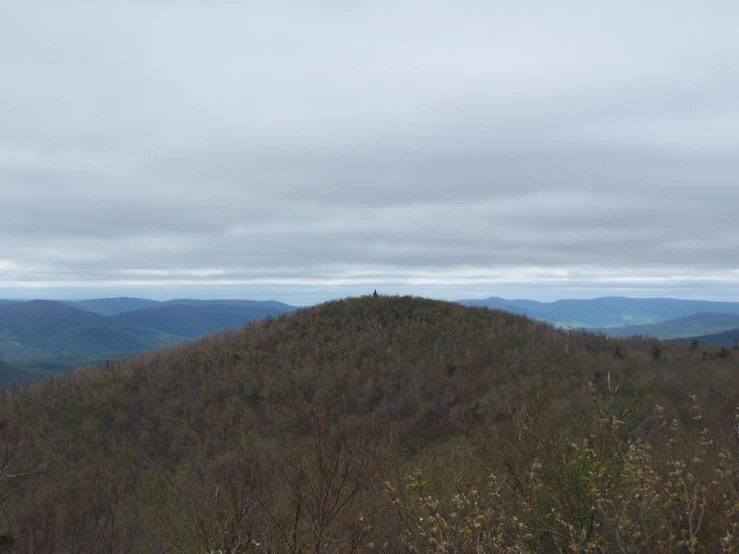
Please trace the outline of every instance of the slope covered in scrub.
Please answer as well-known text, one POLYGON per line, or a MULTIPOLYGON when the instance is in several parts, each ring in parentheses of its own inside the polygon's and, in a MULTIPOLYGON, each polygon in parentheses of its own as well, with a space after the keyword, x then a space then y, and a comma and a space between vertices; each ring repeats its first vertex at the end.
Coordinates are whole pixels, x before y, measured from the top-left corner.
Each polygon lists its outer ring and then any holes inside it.
POLYGON ((12 552, 505 552, 714 551, 731 548, 738 513, 736 407, 739 403, 738 368, 734 357, 699 356, 689 345, 616 339, 584 333, 570 333, 508 313, 408 297, 367 297, 335 301, 101 369, 83 369, 22 390, 4 391, 0 407, 0 433, 2 441, 0 535, 5 533, 12 552))

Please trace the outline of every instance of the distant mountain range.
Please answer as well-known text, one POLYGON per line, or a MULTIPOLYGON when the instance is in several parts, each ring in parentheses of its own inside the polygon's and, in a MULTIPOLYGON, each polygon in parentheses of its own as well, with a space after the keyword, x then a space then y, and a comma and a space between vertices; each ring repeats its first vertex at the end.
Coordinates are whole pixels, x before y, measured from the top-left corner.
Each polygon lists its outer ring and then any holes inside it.
POLYGON ((700 346, 719 346, 735 348, 739 346, 739 327, 720 332, 711 334, 692 337, 689 339, 680 339, 679 342, 687 342, 690 340, 696 340, 700 346))
POLYGON ((166 301, 159 301, 141 298, 120 297, 74 301, 65 303, 93 312, 104 315, 116 315, 135 311, 175 306, 195 306, 199 307, 216 306, 229 306, 252 310, 256 313, 262 311, 268 315, 292 311, 295 307, 276 301, 261 301, 237 299, 217 299, 213 300, 193 299, 177 299, 166 301))
POLYGON ((24 302, 0 301, 0 384, 32 380, 77 366, 98 363, 107 359, 113 360, 167 347, 231 328, 238 328, 250 322, 292 311, 294 307, 274 301, 214 300, 176 300, 165 302, 134 298, 114 298, 69 302, 38 300, 24 302))
POLYGON ((140 298, 118 297, 120 298, 112 298, 92 299, 66 303, 70 305, 79 307, 88 311, 103 315, 116 315, 131 311, 157 307, 163 303, 153 300, 140 298))
POLYGON ((52 358, 61 359, 100 355, 113 352, 139 352, 176 344, 183 339, 137 324, 101 315, 59 302, 43 300, 0 305, 0 350, 5 360, 29 361, 33 359, 52 358))
POLYGON ((598 330, 607 335, 617 337, 631 337, 635 336, 650 337, 660 339, 672 339, 691 338, 718 333, 739 328, 739 315, 716 313, 704 313, 668 320, 663 322, 646 325, 640 325, 605 328, 598 330))
MULTIPOLYGON (((162 302, 148 299, 123 297, 85 300, 72 302, 43 300, 25 301, 0 300, 0 385, 39 378, 80 365, 95 364, 107 359, 114 360, 173 345, 225 330, 239 328, 250 322, 294 311, 295 307, 275 301, 179 299, 162 302)), ((561 300, 553 302, 541 302, 530 300, 513 300, 492 297, 458 301, 463 305, 488 307, 520 314, 567 329, 583 329, 619 337, 638 336, 677 340, 698 340, 701 344, 731 347, 739 336, 739 303, 668 299, 642 299, 610 297, 587 300, 561 300)))
POLYGON ((474 306, 483 306, 493 309, 501 309, 551 323, 564 328, 574 329, 579 328, 604 331, 608 328, 617 327, 654 324, 677 318, 699 314, 718 313, 739 315, 739 302, 719 302, 657 298, 650 299, 615 297, 607 297, 592 299, 559 300, 552 302, 541 302, 529 300, 510 300, 494 297, 483 299, 460 300, 463 305, 474 306))
POLYGON ((228 303, 197 301, 176 300, 153 308, 125 312, 115 316, 116 320, 134 323, 164 332, 192 339, 215 333, 229 328, 233 329, 241 327, 250 321, 259 320, 293 310, 296 308, 277 302, 227 301, 228 303))

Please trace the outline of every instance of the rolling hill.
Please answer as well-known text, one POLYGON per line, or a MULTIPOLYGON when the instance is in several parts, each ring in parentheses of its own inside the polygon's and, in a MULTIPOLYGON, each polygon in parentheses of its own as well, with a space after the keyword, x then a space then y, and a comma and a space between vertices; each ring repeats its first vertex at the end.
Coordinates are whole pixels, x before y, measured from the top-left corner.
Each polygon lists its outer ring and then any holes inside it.
POLYGON ((162 304, 158 301, 140 298, 119 297, 117 298, 111 298, 91 299, 71 302, 67 302, 68 304, 96 313, 103 315, 115 315, 126 312, 154 307, 162 304))
POLYGON ((0 452, 7 453, 0 488, 7 502, 0 507, 0 534, 18 551, 163 553, 242 552, 598 552, 660 552, 697 550, 717 553, 739 521, 735 413, 739 400, 739 364, 736 357, 696 359, 686 344, 612 338, 581 332, 568 332, 513 314, 415 298, 368 297, 331 302, 116 364, 107 370, 80 370, 28 388, 0 394, 0 452))
POLYGON ((6 360, 26 360, 44 358, 62 358, 118 352, 138 352, 170 346, 182 341, 182 337, 173 336, 129 322, 119 321, 55 301, 37 300, 0 306, 0 348, 6 360))
POLYGON ((162 302, 163 305, 213 306, 228 306, 246 308, 250 308, 255 310, 260 309, 267 313, 285 313, 293 311, 298 308, 278 301, 269 300, 265 301, 259 300, 231 299, 175 299, 162 302))
POLYGON ((200 299, 177 299, 165 301, 160 301, 143 298, 127 297, 116 297, 64 302, 70 305, 103 315, 116 315, 129 312, 150 309, 179 305, 200 306, 226 305, 235 307, 250 308, 255 311, 260 309, 271 315, 294 310, 295 308, 286 304, 275 301, 264 301, 233 299, 204 300, 200 299))
POLYGON ((596 330, 610 336, 619 337, 641 336, 662 339, 692 338, 698 335, 706 335, 724 331, 739 327, 739 315, 715 313, 702 313, 678 318, 654 324, 605 328, 596 330))
POLYGON ((73 367, 98 362, 107 358, 115 358, 162 348, 180 343, 186 339, 128 322, 117 320, 56 301, 37 300, 0 305, 0 356, 9 366, 0 369, 0 382, 6 384, 35 379, 55 371, 69 370, 73 367))
POLYGON ((70 302, 42 300, 0 303, 0 358, 7 363, 0 370, 0 386, 38 379, 59 371, 66 371, 74 367, 97 363, 102 360, 120 358, 174 345, 185 341, 228 329, 240 327, 252 321, 295 309, 279 302, 238 300, 210 301, 185 299, 162 302, 137 298, 113 298, 70 302), (144 305, 149 309, 136 309, 144 305))
POLYGON ((130 311, 116 316, 116 320, 131 322, 167 333, 194 339, 229 329, 237 329, 252 321, 276 316, 294 310, 289 306, 276 302, 236 301, 225 303, 218 301, 198 301, 179 300, 167 302, 157 307, 142 310, 130 311))
POLYGON ((721 332, 704 335, 694 336, 689 339, 684 339, 685 342, 696 340, 700 346, 708 346, 732 348, 739 346, 739 328, 733 328, 721 332))
POLYGON ((602 328, 652 324, 680 317, 704 313, 722 313, 739 315, 739 302, 719 302, 657 298, 651 299, 616 297, 607 297, 592 299, 568 299, 551 302, 540 302, 529 300, 507 300, 494 297, 485 299, 471 299, 458 301, 464 305, 487 307, 493 309, 502 309, 551 323, 566 328, 584 328, 597 329, 602 328))

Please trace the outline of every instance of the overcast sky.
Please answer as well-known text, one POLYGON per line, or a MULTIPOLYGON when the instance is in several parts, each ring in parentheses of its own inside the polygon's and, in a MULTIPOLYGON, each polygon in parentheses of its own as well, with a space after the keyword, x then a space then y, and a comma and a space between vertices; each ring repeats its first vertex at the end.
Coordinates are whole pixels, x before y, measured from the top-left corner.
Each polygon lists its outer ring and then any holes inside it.
POLYGON ((274 298, 298 304, 374 290, 454 298, 496 296, 548 299, 610 295, 739 299, 739 1, 512 2, 507 0, 443 2, 216 2, 212 0, 80 1, 0 1, 0 298, 119 296, 274 298))

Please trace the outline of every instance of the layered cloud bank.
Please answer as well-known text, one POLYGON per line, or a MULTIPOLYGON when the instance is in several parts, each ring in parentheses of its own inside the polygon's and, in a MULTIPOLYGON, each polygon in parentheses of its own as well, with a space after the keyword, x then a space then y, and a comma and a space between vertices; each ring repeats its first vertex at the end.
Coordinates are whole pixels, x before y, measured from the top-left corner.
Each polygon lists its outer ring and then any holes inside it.
POLYGON ((450 297, 489 294, 558 297, 609 293, 737 298, 739 237, 733 230, 739 199, 739 78, 733 70, 739 51, 737 3, 624 2, 609 7, 581 2, 521 6, 472 2, 461 5, 415 2, 355 7, 283 2, 267 6, 221 5, 195 0, 183 3, 28 2, 0 9, 0 296, 78 295, 92 291, 160 297, 179 293, 277 296, 304 303, 372 287, 450 297))

